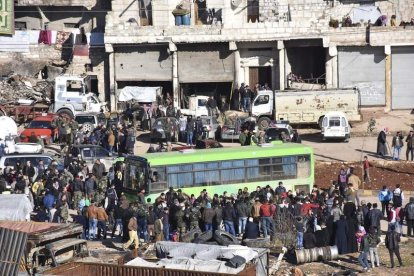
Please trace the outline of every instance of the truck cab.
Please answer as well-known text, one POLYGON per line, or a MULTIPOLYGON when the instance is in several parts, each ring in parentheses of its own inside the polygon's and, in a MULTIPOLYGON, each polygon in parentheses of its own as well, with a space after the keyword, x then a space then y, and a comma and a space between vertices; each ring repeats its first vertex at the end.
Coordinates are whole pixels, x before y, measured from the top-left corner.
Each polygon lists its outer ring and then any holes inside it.
POLYGON ((322 140, 333 139, 341 139, 348 143, 350 136, 350 125, 346 116, 343 112, 334 111, 326 113, 322 121, 321 132, 322 140))
POLYGON ((189 104, 188 109, 180 109, 181 114, 186 115, 186 116, 190 115, 194 117, 203 116, 208 116, 207 102, 209 97, 207 96, 197 96, 193 95, 189 97, 189 104))
POLYGON ((54 112, 60 115, 64 115, 72 117, 81 112, 100 112, 104 110, 106 103, 101 103, 97 97, 92 93, 88 93, 86 82, 86 78, 79 76, 62 75, 55 78, 54 103, 54 112))

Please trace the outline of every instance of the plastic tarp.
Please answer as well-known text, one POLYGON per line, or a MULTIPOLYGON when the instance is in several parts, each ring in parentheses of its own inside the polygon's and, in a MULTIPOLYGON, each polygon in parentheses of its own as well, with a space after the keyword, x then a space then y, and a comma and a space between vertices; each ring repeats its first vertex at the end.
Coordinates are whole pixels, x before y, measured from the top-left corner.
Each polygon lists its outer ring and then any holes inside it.
POLYGON ((5 195, 1 194, 0 197, 0 220, 19 221, 25 221, 30 219, 30 214, 33 210, 31 203, 27 196, 23 194, 13 194, 5 195))
POLYGON ((156 99, 157 95, 161 97, 162 87, 145 87, 131 86, 127 86, 119 90, 120 91, 118 101, 123 102, 133 100, 144 103, 151 103, 156 101, 156 99))
POLYGON ((16 136, 18 133, 18 128, 15 122, 12 118, 5 116, 0 116, 0 125, 2 126, 0 129, 0 139, 5 140, 5 137, 10 136, 16 136))
POLYGON ((192 270, 196 271, 215 272, 220 273, 237 274, 245 269, 245 264, 244 264, 237 268, 234 268, 227 266, 225 261, 214 260, 201 260, 188 258, 184 257, 180 257, 169 259, 162 259, 156 263, 148 262, 138 257, 125 264, 125 265, 129 266, 148 267, 161 267, 169 269, 192 270))
POLYGON ((360 6, 354 8, 350 11, 349 15, 353 23, 368 22, 368 20, 370 20, 373 25, 381 15, 381 13, 377 6, 360 6))

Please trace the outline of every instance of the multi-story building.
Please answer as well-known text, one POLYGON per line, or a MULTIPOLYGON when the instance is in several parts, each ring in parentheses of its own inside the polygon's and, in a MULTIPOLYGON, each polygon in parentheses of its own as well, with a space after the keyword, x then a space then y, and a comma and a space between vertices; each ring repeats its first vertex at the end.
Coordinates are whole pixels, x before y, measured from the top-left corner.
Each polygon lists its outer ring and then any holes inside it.
POLYGON ((411 95, 414 84, 414 74, 410 67, 414 62, 414 26, 390 26, 393 14, 398 25, 402 22, 410 22, 414 14, 413 0, 390 1, 362 0, 358 1, 288 0, 195 0, 140 0, 133 2, 126 0, 115 0, 106 18, 105 45, 109 60, 109 88, 112 109, 116 107, 118 93, 124 86, 162 86, 164 92, 172 94, 176 105, 182 105, 187 95, 213 92, 216 97, 230 99, 233 89, 247 82, 250 86, 267 83, 273 89, 286 89, 292 76, 302 81, 311 80, 328 88, 359 87, 361 91, 361 103, 365 106, 384 106, 395 109, 414 108, 414 99, 411 95), (387 26, 370 26, 375 23, 387 26))
POLYGON ((62 0, 58 1, 52 0, 14 0, 14 9, 14 30, 11 35, 0 35, 0 72, 4 77, 12 72, 26 76, 34 76, 47 65, 49 79, 53 80, 55 76, 62 73, 73 74, 86 74, 91 75, 90 89, 95 92, 99 92, 99 97, 105 101, 105 66, 108 66, 104 43, 105 17, 107 12, 110 8, 110 2, 103 0, 62 0))

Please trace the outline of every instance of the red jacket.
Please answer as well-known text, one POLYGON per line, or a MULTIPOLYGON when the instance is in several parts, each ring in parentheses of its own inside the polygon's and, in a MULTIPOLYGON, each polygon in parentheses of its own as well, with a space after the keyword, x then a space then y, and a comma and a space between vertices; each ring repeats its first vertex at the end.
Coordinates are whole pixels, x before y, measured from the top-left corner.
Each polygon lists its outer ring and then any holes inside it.
POLYGON ((276 207, 273 205, 268 204, 270 203, 265 203, 260 206, 260 215, 263 217, 273 217, 273 216, 275 213, 276 207))
POLYGON ((319 208, 319 204, 308 203, 304 203, 303 205, 302 203, 301 214, 302 216, 306 216, 308 213, 308 212, 310 209, 319 208))

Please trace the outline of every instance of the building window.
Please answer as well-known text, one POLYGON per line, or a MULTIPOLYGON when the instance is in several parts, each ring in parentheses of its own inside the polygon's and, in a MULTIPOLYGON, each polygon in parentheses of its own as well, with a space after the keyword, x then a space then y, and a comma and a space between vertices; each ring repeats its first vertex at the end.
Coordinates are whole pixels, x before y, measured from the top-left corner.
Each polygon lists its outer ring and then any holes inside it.
POLYGON ((15 21, 15 30, 27 30, 27 23, 25 22, 15 21))

